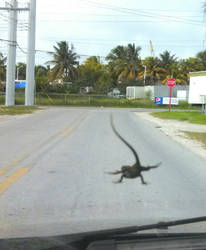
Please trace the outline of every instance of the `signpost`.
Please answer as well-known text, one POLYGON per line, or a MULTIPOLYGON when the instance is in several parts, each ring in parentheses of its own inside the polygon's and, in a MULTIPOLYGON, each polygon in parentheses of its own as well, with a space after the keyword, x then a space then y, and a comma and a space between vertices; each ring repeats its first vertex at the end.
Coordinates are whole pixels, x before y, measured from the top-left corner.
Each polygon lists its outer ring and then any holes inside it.
MULTIPOLYGON (((169 105, 170 101, 170 98, 168 97, 155 97, 154 103, 158 105, 169 105)), ((172 97, 171 100, 171 105, 178 105, 179 103, 179 102, 178 98, 176 98, 172 97)))
POLYGON ((170 89, 169 90, 169 104, 168 108, 169 106, 169 112, 171 109, 171 103, 172 93, 172 89, 175 85, 176 87, 176 80, 174 78, 170 78, 167 80, 167 84, 170 89))
POLYGON ((26 81, 24 80, 16 80, 15 83, 15 88, 25 88, 26 86, 26 81))

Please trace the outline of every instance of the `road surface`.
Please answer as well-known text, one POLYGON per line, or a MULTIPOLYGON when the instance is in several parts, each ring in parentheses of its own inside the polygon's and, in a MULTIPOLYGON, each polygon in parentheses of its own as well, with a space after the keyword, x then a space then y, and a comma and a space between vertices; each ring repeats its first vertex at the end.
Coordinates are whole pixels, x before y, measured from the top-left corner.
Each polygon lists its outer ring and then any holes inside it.
MULTIPOLYGON (((153 124, 136 116, 133 110, 123 109, 51 108, 32 115, 0 123, 0 238, 8 237, 41 236, 64 234, 135 225, 140 225, 175 219, 181 219, 205 215, 206 207, 206 168, 204 160, 165 135, 153 124), (105 172, 119 169, 123 165, 134 164, 134 156, 124 144, 116 136, 111 129, 109 117, 112 111, 115 125, 120 134, 130 142, 138 152, 142 165, 148 165, 155 164, 161 161, 162 165, 157 169, 144 173, 145 180, 150 184, 142 185, 140 179, 124 179, 123 184, 113 184, 120 177, 105 174, 105 172)), ((186 226, 183 231, 206 231, 206 225, 203 223, 194 227, 186 226)))

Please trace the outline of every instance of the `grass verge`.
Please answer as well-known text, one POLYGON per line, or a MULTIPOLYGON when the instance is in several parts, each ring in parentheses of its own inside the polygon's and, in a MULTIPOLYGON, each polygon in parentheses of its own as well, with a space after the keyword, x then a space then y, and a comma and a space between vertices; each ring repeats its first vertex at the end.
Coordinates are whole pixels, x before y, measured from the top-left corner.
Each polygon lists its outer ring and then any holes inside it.
POLYGON ((183 121, 187 121, 191 123, 197 124, 201 124, 206 125, 206 115, 200 114, 202 113, 194 112, 159 112, 155 112, 151 114, 153 115, 153 116, 158 118, 165 119, 170 119, 183 121))
MULTIPOLYGON (((58 106, 63 106, 86 107, 105 107, 128 108, 147 108, 162 109, 166 109, 169 107, 154 104, 154 101, 149 99, 140 99, 130 100, 123 98, 121 99, 109 98, 106 96, 101 96, 77 95, 57 94, 53 93, 49 94, 43 93, 37 93, 35 97, 35 104, 38 105, 53 106, 51 105, 58 106)), ((197 110, 201 108, 197 106, 192 106, 184 101, 180 101, 178 106, 175 106, 175 108, 183 110, 197 110)), ((25 99, 24 94, 17 93, 15 97, 15 105, 24 105, 25 99)), ((0 95, 0 104, 4 105, 5 101, 5 96, 0 95)))
POLYGON ((202 132, 204 133, 197 132, 193 132, 183 131, 189 138, 196 140, 202 143, 203 144, 205 149, 206 149, 206 133, 202 132))
POLYGON ((18 106, 12 107, 14 106, 8 107, 1 107, 0 105, 0 115, 17 115, 26 114, 30 114, 37 110, 39 110, 39 108, 37 107, 32 107, 18 106))

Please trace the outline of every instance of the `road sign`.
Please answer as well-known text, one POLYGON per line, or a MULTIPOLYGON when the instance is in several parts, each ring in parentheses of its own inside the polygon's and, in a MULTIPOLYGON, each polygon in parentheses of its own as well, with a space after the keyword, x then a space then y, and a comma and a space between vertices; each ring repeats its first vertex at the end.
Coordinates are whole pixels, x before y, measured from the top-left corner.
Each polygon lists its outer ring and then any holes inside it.
MULTIPOLYGON (((172 97, 171 100, 171 105, 178 105, 179 103, 179 102, 178 98, 176 98, 172 97)), ((163 97, 163 103, 161 104, 165 105, 169 105, 170 101, 170 98, 168 97, 163 97)))
MULTIPOLYGON (((170 101, 170 98, 168 97, 155 97, 155 101, 154 99, 155 104, 162 105, 169 105, 170 101)), ((171 98, 171 105, 178 105, 179 103, 179 102, 178 98, 171 98)))
POLYGON ((167 81, 167 85, 170 87, 172 87, 176 86, 176 80, 173 78, 169 78, 167 81))
POLYGON ((176 80, 174 78, 170 78, 167 80, 167 84, 170 89, 169 94, 169 110, 171 110, 171 103, 172 93, 172 89, 175 85, 176 87, 176 80))
POLYGON ((15 88, 25 88, 26 84, 26 81, 24 80, 16 80, 15 83, 15 88))
POLYGON ((163 105, 163 97, 155 97, 155 104, 161 105, 162 103, 163 105))

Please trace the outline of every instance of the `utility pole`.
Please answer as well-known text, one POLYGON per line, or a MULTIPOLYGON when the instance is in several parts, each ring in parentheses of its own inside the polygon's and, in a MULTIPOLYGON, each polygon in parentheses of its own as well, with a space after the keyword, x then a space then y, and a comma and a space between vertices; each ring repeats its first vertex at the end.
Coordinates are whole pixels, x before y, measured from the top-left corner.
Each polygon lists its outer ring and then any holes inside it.
POLYGON ((11 3, 6 3, 5 7, 0 7, 1 12, 2 11, 9 11, 9 18, 8 39, 8 46, 7 63, 6 84, 6 96, 5 105, 7 106, 11 106, 15 105, 15 78, 16 56, 17 36, 17 11, 27 11, 30 9, 26 8, 18 8, 17 0, 11 0, 11 3))
POLYGON ((36 0, 30 0, 29 21, 28 43, 27 60, 26 78, 26 82, 25 101, 25 105, 28 106, 33 106, 34 104, 34 98, 35 82, 34 78, 35 62, 35 44, 36 24, 36 0))
POLYGON ((146 72, 147 68, 146 65, 143 65, 144 69, 144 85, 145 87, 146 79, 146 72))
POLYGON ((9 10, 9 35, 7 63, 7 67, 6 84, 6 100, 5 105, 7 106, 11 106, 15 105, 15 75, 16 55, 17 35, 17 9, 16 11, 17 6, 17 2, 16 0, 12 0, 11 3, 12 9, 9 10))
POLYGON ((17 75, 16 80, 19 80, 19 67, 17 65, 16 77, 17 75))

